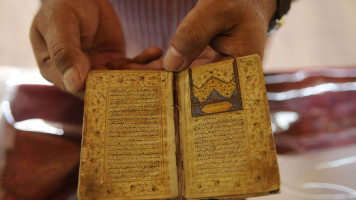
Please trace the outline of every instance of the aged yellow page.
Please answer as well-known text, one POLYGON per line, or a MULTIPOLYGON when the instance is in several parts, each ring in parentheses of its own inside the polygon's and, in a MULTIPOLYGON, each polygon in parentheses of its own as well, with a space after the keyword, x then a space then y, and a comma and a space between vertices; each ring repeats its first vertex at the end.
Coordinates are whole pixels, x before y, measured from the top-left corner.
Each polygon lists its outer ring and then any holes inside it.
POLYGON ((230 60, 197 67, 186 70, 178 74, 178 88, 181 146, 183 158, 184 187, 183 196, 187 198, 229 197, 233 196, 240 197, 256 196, 271 193, 278 191, 280 183, 278 166, 270 123, 267 99, 260 59, 256 55, 230 60))
POLYGON ((177 183, 176 154, 173 112, 173 97, 172 92, 173 77, 172 73, 161 71, 94 71, 90 72, 87 82, 86 88, 84 122, 79 180, 78 197, 82 199, 151 199, 174 198, 178 195, 177 183))

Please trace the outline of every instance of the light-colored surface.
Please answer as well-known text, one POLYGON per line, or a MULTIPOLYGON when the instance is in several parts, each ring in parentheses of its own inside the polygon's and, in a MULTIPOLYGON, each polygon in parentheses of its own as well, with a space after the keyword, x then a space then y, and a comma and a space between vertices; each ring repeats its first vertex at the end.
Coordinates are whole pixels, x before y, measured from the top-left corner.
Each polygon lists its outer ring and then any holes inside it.
POLYGON ((320 150, 298 155, 280 155, 279 157, 280 171, 282 179, 281 194, 262 197, 248 198, 251 200, 317 200, 315 199, 324 200, 347 199, 356 199, 356 175, 355 171, 356 167, 356 145, 320 150))
POLYGON ((23 67, 36 67, 37 64, 33 55, 32 49, 29 38, 29 31, 33 16, 34 16, 40 4, 40 0, 28 0, 24 1, 18 0, 1 0, 0 3, 0 66, 5 65, 23 67))
POLYGON ((356 66, 356 0, 297 0, 292 5, 292 7, 288 15, 286 24, 272 36, 270 43, 266 51, 264 63, 264 67, 265 71, 290 70, 301 68, 340 67, 341 66, 356 66))

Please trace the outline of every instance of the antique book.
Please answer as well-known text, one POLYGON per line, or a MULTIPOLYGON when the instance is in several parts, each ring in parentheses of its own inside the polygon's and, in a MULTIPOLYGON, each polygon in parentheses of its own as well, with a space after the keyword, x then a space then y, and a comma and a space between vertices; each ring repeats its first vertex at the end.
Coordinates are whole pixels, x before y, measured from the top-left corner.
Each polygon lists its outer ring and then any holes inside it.
POLYGON ((256 55, 239 58, 187 69, 176 74, 165 71, 139 71, 125 70, 107 71, 99 70, 90 72, 86 87, 84 120, 78 192, 79 199, 214 199, 255 196, 278 193, 280 185, 279 170, 270 122, 268 105, 260 58, 256 55))

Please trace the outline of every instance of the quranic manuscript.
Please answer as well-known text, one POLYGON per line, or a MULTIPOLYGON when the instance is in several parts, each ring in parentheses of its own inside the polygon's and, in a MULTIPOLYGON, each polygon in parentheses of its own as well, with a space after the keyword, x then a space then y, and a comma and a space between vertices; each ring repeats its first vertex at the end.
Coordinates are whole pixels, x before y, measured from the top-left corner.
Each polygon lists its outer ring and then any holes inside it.
POLYGON ((253 55, 202 66, 190 68, 176 74, 165 71, 106 71, 100 70, 90 72, 86 88, 84 120, 78 195, 79 199, 197 199, 245 197, 264 195, 278 192, 280 185, 278 165, 270 122, 268 104, 260 59, 257 55, 253 55))

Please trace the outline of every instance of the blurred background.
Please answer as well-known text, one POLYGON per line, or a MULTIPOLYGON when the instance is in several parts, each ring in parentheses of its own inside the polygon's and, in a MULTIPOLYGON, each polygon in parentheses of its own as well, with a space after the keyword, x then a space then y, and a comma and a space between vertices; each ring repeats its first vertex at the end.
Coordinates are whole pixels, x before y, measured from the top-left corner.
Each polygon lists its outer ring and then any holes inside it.
MULTIPOLYGON (((264 70, 268 72, 279 70, 292 70, 298 68, 313 68, 343 66, 352 66, 356 64, 356 41, 355 37, 356 33, 355 12, 356 2, 353 0, 298 0, 293 3, 292 8, 287 17, 287 23, 277 32, 272 37, 265 55, 264 70)), ((29 29, 33 17, 39 6, 39 0, 14 1, 12 0, 0 0, 0 66, 15 66, 25 68, 34 68, 36 64, 32 51, 29 39, 29 29)))
POLYGON ((1 0, 0 3, 0 52, 0 65, 5 66, 14 66, 19 67, 32 68, 36 66, 36 62, 33 55, 31 45, 29 39, 29 30, 32 20, 33 16, 35 15, 40 4, 40 0, 17 1, 5 0, 1 0))
MULTIPOLYGON (((356 102, 356 0, 298 0, 293 3, 290 11, 286 18, 286 24, 278 31, 271 36, 267 46, 263 65, 266 76, 268 95, 270 102, 272 124, 276 141, 282 181, 281 194, 265 197, 250 198, 254 199, 298 200, 307 199, 356 199, 356 114, 355 110, 356 102)), ((22 83, 48 85, 38 74, 29 38, 29 30, 32 19, 40 4, 40 0, 0 0, 0 99, 6 99, 9 91, 8 79, 14 76, 21 77, 22 83)), ((0 176, 11 160, 6 162, 6 153, 16 145, 18 141, 11 135, 4 133, 12 126, 6 126, 2 121, 0 131, 0 176)), ((10 183, 7 189, 0 189, 0 199, 5 195, 5 191, 17 191, 10 189, 10 183)), ((78 152, 78 148, 64 142, 63 145, 78 152)), ((76 167, 77 158, 72 158, 73 167, 76 167)), ((2 104, 2 110, 0 114, 3 114, 7 104, 2 104)), ((60 185, 52 191, 60 191, 60 185)), ((71 174, 70 169, 62 174, 71 174)), ((75 200, 75 194, 68 197, 75 200)), ((0 179, 0 183, 4 186, 5 183, 0 179)), ((78 140, 71 138, 72 143, 78 140)), ((63 180, 55 176, 55 180, 63 180)), ((66 190, 68 194, 74 191, 66 190)))

